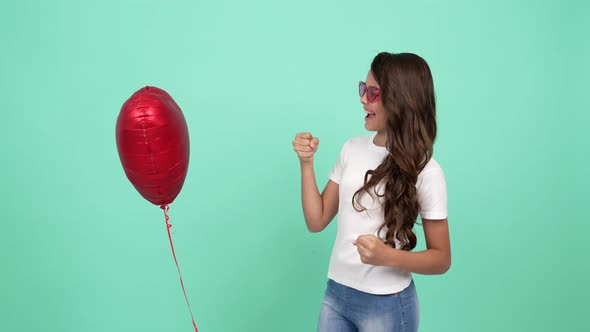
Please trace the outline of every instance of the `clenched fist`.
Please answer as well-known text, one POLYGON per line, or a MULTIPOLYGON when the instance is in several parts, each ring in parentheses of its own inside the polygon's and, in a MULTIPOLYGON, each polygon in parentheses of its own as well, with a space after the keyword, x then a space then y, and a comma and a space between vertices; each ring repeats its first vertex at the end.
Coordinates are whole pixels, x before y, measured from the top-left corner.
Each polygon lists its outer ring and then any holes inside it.
POLYGON ((361 261, 366 264, 375 265, 384 265, 385 261, 385 253, 388 249, 387 245, 380 239, 375 236, 376 235, 368 234, 359 236, 353 244, 356 246, 360 256, 361 261))
POLYGON ((292 143, 295 151, 299 158, 302 163, 307 163, 313 161, 313 156, 317 150, 319 145, 319 139, 314 137, 309 133, 297 133, 292 143))

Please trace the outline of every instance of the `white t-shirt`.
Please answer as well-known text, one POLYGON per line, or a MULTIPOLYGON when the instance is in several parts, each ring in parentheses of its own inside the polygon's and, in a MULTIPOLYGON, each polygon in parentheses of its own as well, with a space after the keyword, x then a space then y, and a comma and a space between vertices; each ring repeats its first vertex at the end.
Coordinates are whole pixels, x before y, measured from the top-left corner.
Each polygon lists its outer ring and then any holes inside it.
MULTIPOLYGON (((328 277, 341 284, 372 294, 389 294, 398 292, 409 286, 412 278, 410 272, 391 267, 369 265, 361 262, 359 253, 353 243, 360 235, 373 234, 383 239, 387 230, 385 226, 379 235, 377 231, 384 221, 384 216, 381 204, 383 199, 374 201, 369 194, 365 193, 361 196, 360 202, 367 210, 358 213, 354 208, 352 202, 353 195, 364 184, 364 177, 367 170, 373 170, 380 165, 388 153, 385 147, 380 147, 374 144, 373 140, 376 133, 369 135, 352 138, 344 144, 339 158, 329 174, 329 179, 339 185, 339 204, 337 228, 337 233, 330 261, 328 277)), ((447 219, 447 199, 445 175, 437 162, 432 158, 426 165, 422 172, 418 175, 416 187, 420 206, 420 216, 425 219, 447 219)), ((383 188, 381 184, 376 190, 382 193, 383 188)), ((399 242, 395 240, 397 249, 401 247, 399 242)))

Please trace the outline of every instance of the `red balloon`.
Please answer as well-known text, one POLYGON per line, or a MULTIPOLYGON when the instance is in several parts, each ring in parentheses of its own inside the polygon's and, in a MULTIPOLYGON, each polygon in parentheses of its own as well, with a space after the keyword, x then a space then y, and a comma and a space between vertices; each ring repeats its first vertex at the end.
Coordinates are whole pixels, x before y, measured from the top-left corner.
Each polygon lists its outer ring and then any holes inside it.
POLYGON ((117 120, 116 129, 116 139, 119 156, 127 177, 140 194, 147 200, 156 205, 163 206, 171 203, 179 193, 185 180, 188 167, 190 147, 189 143, 188 128, 182 111, 168 93, 161 89, 151 86, 147 86, 137 91, 123 104, 117 120))

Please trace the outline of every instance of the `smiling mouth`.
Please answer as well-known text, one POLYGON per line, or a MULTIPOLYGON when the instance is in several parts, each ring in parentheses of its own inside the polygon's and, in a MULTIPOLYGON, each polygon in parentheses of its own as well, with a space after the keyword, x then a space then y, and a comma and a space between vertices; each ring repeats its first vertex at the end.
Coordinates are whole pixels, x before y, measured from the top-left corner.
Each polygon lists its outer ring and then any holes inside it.
POLYGON ((377 115, 373 112, 367 112, 365 119, 371 119, 375 117, 377 115))

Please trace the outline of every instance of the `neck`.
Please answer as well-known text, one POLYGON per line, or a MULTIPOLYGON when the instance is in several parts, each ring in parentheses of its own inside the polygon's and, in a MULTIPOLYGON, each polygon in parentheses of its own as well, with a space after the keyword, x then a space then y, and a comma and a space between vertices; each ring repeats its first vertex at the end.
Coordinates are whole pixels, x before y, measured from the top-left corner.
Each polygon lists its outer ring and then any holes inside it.
POLYGON ((387 133, 384 129, 383 131, 378 131, 375 137, 374 138, 373 143, 378 146, 384 147, 386 145, 387 139, 387 133))

